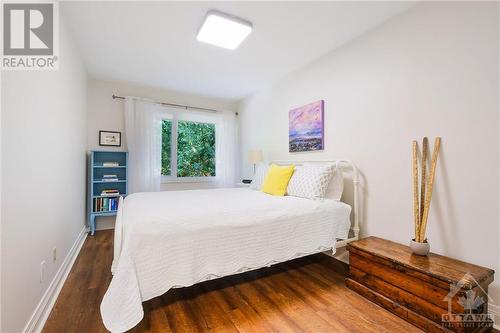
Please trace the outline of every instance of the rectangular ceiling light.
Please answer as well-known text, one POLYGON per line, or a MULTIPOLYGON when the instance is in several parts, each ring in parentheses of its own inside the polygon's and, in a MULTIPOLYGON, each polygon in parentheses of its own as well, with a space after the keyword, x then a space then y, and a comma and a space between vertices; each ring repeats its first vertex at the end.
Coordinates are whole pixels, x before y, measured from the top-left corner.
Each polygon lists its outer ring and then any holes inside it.
POLYGON ((236 49, 245 38, 249 35, 252 30, 252 25, 251 23, 240 18, 236 17, 216 11, 209 11, 197 35, 197 40, 206 43, 232 50, 236 49))

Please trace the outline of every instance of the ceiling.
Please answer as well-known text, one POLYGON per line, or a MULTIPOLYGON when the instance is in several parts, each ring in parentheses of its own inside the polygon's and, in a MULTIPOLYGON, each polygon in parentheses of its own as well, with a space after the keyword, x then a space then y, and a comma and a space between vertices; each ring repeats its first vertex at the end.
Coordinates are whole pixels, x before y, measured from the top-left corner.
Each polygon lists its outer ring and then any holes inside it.
POLYGON ((205 2, 90 2, 61 2, 60 9, 64 21, 69 25, 73 37, 77 43, 90 76, 97 79, 123 81, 173 90, 233 100, 238 100, 255 92, 381 23, 413 6, 413 2, 205 2), (252 21, 254 29, 247 39, 234 51, 224 49, 196 41, 196 33, 209 9, 215 9, 252 21))

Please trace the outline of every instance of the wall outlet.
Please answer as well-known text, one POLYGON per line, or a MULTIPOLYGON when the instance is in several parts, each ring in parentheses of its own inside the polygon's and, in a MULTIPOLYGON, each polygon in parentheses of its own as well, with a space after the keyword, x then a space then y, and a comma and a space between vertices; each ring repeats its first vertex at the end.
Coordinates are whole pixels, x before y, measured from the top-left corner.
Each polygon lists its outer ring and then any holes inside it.
POLYGON ((44 279, 45 264, 45 260, 43 260, 40 264, 40 281, 38 282, 42 283, 44 279))
POLYGON ((53 247, 52 252, 52 261, 54 264, 57 260, 57 248, 55 247, 53 247))

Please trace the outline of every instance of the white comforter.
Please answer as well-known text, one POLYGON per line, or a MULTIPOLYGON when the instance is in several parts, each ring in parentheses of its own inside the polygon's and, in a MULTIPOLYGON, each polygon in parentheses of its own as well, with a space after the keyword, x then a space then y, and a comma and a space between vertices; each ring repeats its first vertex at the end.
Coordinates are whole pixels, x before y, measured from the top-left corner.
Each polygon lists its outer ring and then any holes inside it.
POLYGON ((334 248, 336 238, 346 238, 349 230, 350 206, 333 200, 311 200, 288 196, 276 197, 246 188, 226 189, 144 193, 131 194, 120 206, 115 225, 115 249, 113 267, 114 276, 101 304, 101 314, 106 328, 113 332, 122 332, 132 328, 143 318, 142 302, 163 294, 173 287, 189 286, 201 281, 263 267, 275 263, 334 248))

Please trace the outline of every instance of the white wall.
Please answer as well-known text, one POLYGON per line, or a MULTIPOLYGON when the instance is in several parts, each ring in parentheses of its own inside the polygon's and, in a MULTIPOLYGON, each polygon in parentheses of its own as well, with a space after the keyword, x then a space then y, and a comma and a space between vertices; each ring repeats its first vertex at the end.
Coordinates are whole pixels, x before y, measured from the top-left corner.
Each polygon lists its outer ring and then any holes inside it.
MULTIPOLYGON (((499 3, 442 2, 421 4, 283 79, 268 89, 244 100, 240 106, 240 126, 243 155, 251 148, 263 148, 266 159, 321 159, 350 158, 358 165, 363 175, 364 213, 362 217, 362 236, 375 235, 407 244, 412 236, 411 141, 426 136, 443 138, 428 229, 428 237, 433 251, 495 269, 500 273, 499 161, 499 3), (288 110, 321 99, 325 99, 325 151, 316 153, 288 154, 288 110)), ((491 289, 496 304, 500 305, 500 277, 491 289)), ((242 155, 243 176, 250 176, 251 167, 242 155)))
MULTIPOLYGON (((1 196, 3 195, 1 190, 2 186, 2 143, 1 126, 2 120, 1 122, 2 117, 1 116, 2 112, 1 112, 3 104, 2 94, 0 92, 0 251, 2 248, 2 203, 1 205, 2 200, 1 196)), ((1 273, 3 265, 2 264, 2 256, 0 252, 0 331, 2 327, 2 313, 1 309, 2 305, 1 300, 3 296, 2 287, 2 277, 1 273)), ((2 74, 0 70, 0 91, 2 91, 2 74)))
POLYGON ((60 27, 60 67, 58 71, 32 71, 2 72, 2 117, 1 130, 2 152, 2 207, 1 258, 2 262, 1 279, 2 298, 1 302, 2 322, 1 333, 18 333, 22 331, 65 257, 85 225, 85 201, 87 132, 86 105, 86 72, 62 21, 60 27), (40 283, 40 263, 42 259, 46 261, 44 281, 40 283), (52 247, 57 247, 58 257, 56 263, 52 262, 52 247))
MULTIPOLYGON (((88 150, 116 150, 127 151, 125 132, 123 100, 119 99, 112 100, 112 94, 123 96, 135 96, 147 98, 159 101, 163 101, 175 104, 187 105, 224 110, 237 110, 237 102, 229 100, 209 98, 205 97, 150 87, 121 82, 110 82, 93 79, 89 79, 88 86, 88 133, 88 150), (108 147, 100 147, 98 144, 98 134, 99 130, 105 130, 118 131, 122 132, 122 147, 118 148, 108 147)), ((215 183, 203 182, 199 183, 174 183, 162 184, 161 190, 186 190, 191 189, 214 188, 216 187, 215 183)), ((114 224, 114 217, 101 217, 96 219, 97 229, 103 229, 112 228, 114 224)))

